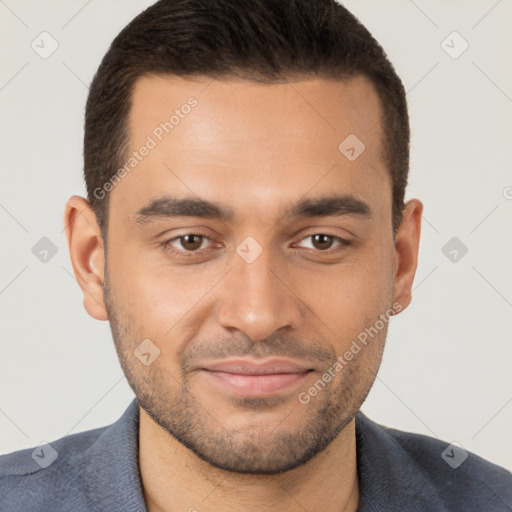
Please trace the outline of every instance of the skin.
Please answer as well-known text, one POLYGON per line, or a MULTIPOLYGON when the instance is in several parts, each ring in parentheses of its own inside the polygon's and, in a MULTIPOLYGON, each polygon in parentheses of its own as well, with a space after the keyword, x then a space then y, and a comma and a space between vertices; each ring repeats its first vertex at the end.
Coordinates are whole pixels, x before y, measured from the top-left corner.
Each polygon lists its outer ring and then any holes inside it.
POLYGON ((416 198, 407 203, 402 223, 393 240, 390 178, 383 160, 381 110, 377 94, 368 80, 359 76, 343 82, 305 78, 279 84, 259 84, 248 81, 147 77, 137 80, 129 119, 131 151, 140 147, 157 126, 192 96, 199 103, 110 193, 107 256, 96 218, 86 199, 73 195, 66 204, 65 221, 72 263, 89 315, 99 320, 109 320, 121 365, 140 403, 139 461, 145 499, 149 511, 297 510, 302 507, 310 511, 355 511, 359 500, 354 417, 370 389, 379 368, 388 324, 306 405, 298 401, 298 393, 307 391, 350 347, 353 340, 395 304, 401 310, 409 306, 418 253, 422 205, 416 198), (296 386, 267 397, 240 397, 213 385, 196 367, 207 359, 222 359, 229 356, 260 357, 277 356, 308 362, 312 371, 296 386), (137 212, 164 194, 212 201, 234 211, 231 220, 162 216, 141 219, 137 212), (367 204, 371 213, 297 218, 284 215, 301 199, 330 196, 334 193, 353 196, 367 204), (356 134, 367 148, 355 161, 349 161, 337 148, 348 134, 356 134), (161 353, 148 367, 134 356, 134 349, 148 338, 161 353), (249 264, 235 249, 250 235, 263 251, 249 264), (165 243, 176 251, 193 255, 185 260, 165 250, 165 243), (193 248, 186 234, 206 235, 193 248), (318 244, 313 234, 331 235, 318 244), (351 242, 344 246, 337 237, 351 242))

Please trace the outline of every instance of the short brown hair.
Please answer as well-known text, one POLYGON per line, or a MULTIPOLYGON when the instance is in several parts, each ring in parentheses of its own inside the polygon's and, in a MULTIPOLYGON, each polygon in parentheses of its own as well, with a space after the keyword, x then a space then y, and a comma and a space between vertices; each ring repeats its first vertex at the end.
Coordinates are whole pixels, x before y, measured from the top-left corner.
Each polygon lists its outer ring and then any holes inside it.
POLYGON ((184 77, 204 75, 216 78, 235 76, 254 81, 269 83, 281 82, 292 76, 332 78, 342 80, 355 75, 364 75, 373 83, 381 101, 385 139, 383 143, 385 160, 392 182, 392 205, 393 232, 397 230, 402 218, 409 165, 409 148, 410 130, 404 86, 382 48, 365 27, 345 8, 333 0, 160 0, 133 19, 116 37, 104 57, 92 81, 86 105, 84 147, 84 174, 88 196, 106 242, 109 196, 104 193, 98 197, 98 192, 123 165, 129 147, 128 122, 132 90, 137 79, 148 74, 184 77))

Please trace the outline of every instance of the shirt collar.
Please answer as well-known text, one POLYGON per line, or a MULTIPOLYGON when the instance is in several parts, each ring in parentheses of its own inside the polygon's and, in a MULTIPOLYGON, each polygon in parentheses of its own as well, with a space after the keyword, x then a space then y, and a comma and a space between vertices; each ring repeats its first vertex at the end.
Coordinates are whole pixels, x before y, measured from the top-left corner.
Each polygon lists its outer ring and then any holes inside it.
POLYGON ((366 417, 361 411, 356 414, 356 443, 360 498, 358 512, 394 512, 398 510, 432 510, 441 511, 446 509, 432 491, 432 484, 408 453, 385 428, 366 417))
POLYGON ((78 473, 82 485, 86 487, 89 498, 94 506, 99 510, 141 512, 147 512, 144 500, 138 462, 139 458, 139 443, 138 439, 139 425, 139 405, 137 399, 133 400, 119 420, 104 430, 93 445, 85 452, 83 462, 78 473))

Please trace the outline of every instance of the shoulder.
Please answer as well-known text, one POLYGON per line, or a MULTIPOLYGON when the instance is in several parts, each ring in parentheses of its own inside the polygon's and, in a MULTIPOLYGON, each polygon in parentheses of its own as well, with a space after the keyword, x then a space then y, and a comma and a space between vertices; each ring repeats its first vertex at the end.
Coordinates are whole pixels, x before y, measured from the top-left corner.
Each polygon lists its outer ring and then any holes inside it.
MULTIPOLYGON (((426 501, 434 499, 444 506, 438 510, 512 510, 512 474, 505 469, 492 463, 454 443, 447 442, 428 436, 402 431, 377 424, 358 412, 356 423, 359 429, 359 442, 364 444, 364 457, 370 455, 386 468, 388 477, 409 487, 409 492, 426 501)), ((401 492, 401 488, 395 490, 401 492)))
POLYGON ((77 507, 80 508, 81 490, 76 484, 77 479, 73 477, 83 463, 83 455, 98 439, 108 426, 71 435, 46 443, 0 456, 0 496, 5 510, 21 510, 25 511, 60 510, 58 506, 59 500, 68 503, 71 495, 77 507))
POLYGON ((139 408, 137 400, 133 399, 121 417, 111 425, 68 436, 41 445, 0 456, 0 509, 4 512, 63 512, 84 512, 106 510, 113 511, 145 511, 145 506, 138 466, 138 440, 139 408))
MULTIPOLYGON (((72 463, 80 456, 80 453, 88 449, 108 427, 102 427, 96 429, 66 436, 51 442, 1 455, 0 456, 0 479, 12 476, 25 476, 38 473, 44 469, 52 468, 52 471, 58 471, 61 466, 72 463)), ((52 473, 49 470, 47 474, 52 473)))

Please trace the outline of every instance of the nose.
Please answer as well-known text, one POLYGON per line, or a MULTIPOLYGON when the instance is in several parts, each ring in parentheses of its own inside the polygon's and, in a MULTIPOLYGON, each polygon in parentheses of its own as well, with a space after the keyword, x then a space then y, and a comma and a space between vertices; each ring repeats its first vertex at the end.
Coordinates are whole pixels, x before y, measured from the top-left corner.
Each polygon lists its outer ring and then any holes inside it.
POLYGON ((300 326, 303 319, 305 310, 303 305, 293 288, 293 283, 288 283, 287 272, 271 264, 271 251, 267 248, 255 261, 249 263, 235 255, 234 266, 222 283, 221 297, 216 312, 217 321, 224 328, 229 330, 236 329, 241 331, 255 341, 263 340, 279 329, 296 329, 300 326))

